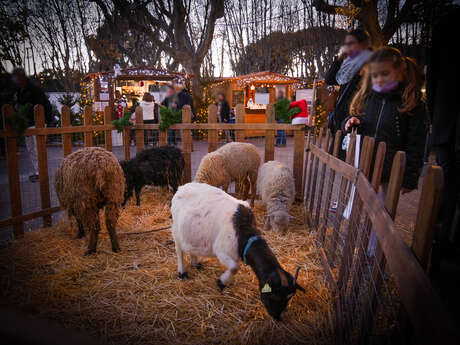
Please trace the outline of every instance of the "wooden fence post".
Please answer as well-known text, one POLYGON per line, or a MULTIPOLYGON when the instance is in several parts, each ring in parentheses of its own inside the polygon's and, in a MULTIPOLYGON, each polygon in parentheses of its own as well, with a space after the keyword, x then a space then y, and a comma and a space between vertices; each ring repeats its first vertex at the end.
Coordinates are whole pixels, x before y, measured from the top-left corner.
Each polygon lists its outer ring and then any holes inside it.
MULTIPOLYGON (((64 133, 62 134, 63 156, 65 157, 70 154, 72 153, 72 133, 64 133)), ((66 106, 63 106, 61 110, 61 127, 71 127, 70 109, 66 106)))
MULTIPOLYGON (((167 142, 168 130, 163 131, 159 130, 158 134, 158 138, 159 142, 158 143, 159 147, 167 145, 167 142)), ((161 106, 160 105, 158 114, 159 118, 159 123, 161 123, 161 106)))
MULTIPOLYGON (((47 153, 46 141, 47 135, 36 135, 38 166, 40 187, 41 209, 47 209, 51 207, 50 193, 49 186, 48 166, 47 153)), ((44 109, 43 105, 35 105, 34 110, 34 120, 36 128, 45 128, 45 118, 44 109)), ((52 219, 50 214, 43 216, 43 226, 48 227, 52 225, 52 219)))
MULTIPOLYGON (((192 140, 191 129, 182 129, 182 137, 183 143, 182 148, 185 162, 184 173, 184 183, 191 182, 191 158, 192 140)), ((189 105, 185 105, 182 109, 182 123, 191 123, 191 119, 192 115, 191 108, 189 105)))
MULTIPOLYGON (((6 151, 7 161, 9 194, 11 209, 11 215, 13 218, 22 215, 22 206, 20 186, 19 170, 17 152, 17 139, 15 135, 10 137, 5 137, 6 151)), ((14 116, 14 108, 10 105, 3 105, 2 109, 3 117, 3 124, 5 131, 12 131, 11 127, 7 119, 14 116)), ((24 235, 24 223, 22 221, 13 223, 13 231, 15 239, 24 235)))
MULTIPOLYGON (((314 155, 312 162, 312 178, 310 196, 309 195, 310 199, 309 211, 310 217, 312 220, 312 224, 314 227, 314 219, 313 210, 315 201, 315 197, 317 186, 317 179, 319 167, 319 158, 315 156, 314 155)), ((323 147, 322 146, 323 138, 323 133, 324 129, 320 128, 318 137, 317 137, 315 145, 319 148, 323 147)))
MULTIPOLYGON (((237 104, 235 108, 235 123, 239 124, 241 123, 245 123, 245 113, 244 106, 241 104, 237 104)), ((244 142, 245 140, 245 130, 235 130, 235 141, 240 142, 244 142)))
MULTIPOLYGON (((140 152, 140 151, 144 150, 144 129, 135 129, 136 147, 136 152, 140 152)), ((137 105, 135 112, 135 125, 142 125, 144 124, 143 115, 143 111, 142 107, 138 106, 137 105)))
MULTIPOLYGON (((321 207, 325 180, 326 170, 326 164, 320 162, 319 165, 320 163, 321 170, 319 174, 318 195, 318 201, 316 207, 314 222, 315 228, 318 229, 319 222, 321 217, 321 207)), ((325 138, 324 147, 325 152, 327 152, 328 147, 330 143, 329 144, 330 135, 330 131, 326 129, 327 133, 325 138)))
MULTIPOLYGON (((333 169, 329 169, 329 172, 326 184, 327 188, 325 200, 326 200, 323 206, 324 221, 323 222, 318 230, 319 236, 318 235, 319 240, 322 245, 324 244, 328 221, 333 189, 335 178, 336 173, 333 169)), ((340 130, 336 132, 334 142, 334 146, 332 156, 337 157, 341 141, 342 133, 340 130)), ((329 149, 327 146, 326 151, 329 149)))
MULTIPOLYGON (((208 129, 208 153, 215 151, 217 149, 218 139, 218 130, 214 129, 210 129, 209 131, 208 129)), ((215 104, 210 104, 208 107, 208 123, 211 124, 216 124, 217 122, 217 108, 215 104)))
MULTIPOLYGON (((106 150, 111 152, 112 150, 112 130, 106 130, 105 133, 105 148, 106 150)), ((106 125, 110 125, 112 120, 112 109, 109 105, 104 108, 104 124, 106 125)))
MULTIPOLYGON (((429 271, 430 256, 432 247, 432 243, 436 232, 436 221, 440 204, 444 182, 442 168, 438 166, 429 166, 424 177, 422 190, 418 206, 416 221, 411 248, 415 256, 418 260, 422 268, 425 272, 429 271)), ((400 336, 402 340, 407 343, 412 337, 413 329, 409 316, 405 308, 401 304, 399 312, 398 319, 400 327, 400 336)))
POLYGON ((441 197, 444 186, 444 184, 442 168, 438 166, 429 166, 423 180, 423 185, 417 213, 416 223, 413 238, 412 249, 423 269, 428 272, 429 266, 429 259, 436 228, 435 224, 439 209, 441 197))
POLYGON ((306 222, 308 226, 312 227, 313 223, 311 218, 311 214, 308 210, 310 206, 309 203, 312 202, 310 197, 310 193, 312 180, 314 156, 311 152, 311 145, 315 145, 316 141, 315 128, 309 128, 307 134, 307 150, 308 154, 306 160, 305 166, 304 187, 303 186, 304 192, 304 205, 306 222))
POLYGON ((128 160, 131 158, 130 151, 130 127, 124 127, 122 133, 122 139, 124 151, 124 160, 128 160))
MULTIPOLYGON (((344 212, 346 200, 345 196, 349 183, 342 175, 340 178, 340 184, 339 191, 337 209, 336 208, 335 224, 332 226, 336 228, 335 229, 331 237, 332 239, 330 244, 331 248, 328 253, 328 258, 330 266, 333 267, 336 256, 337 247, 337 243, 338 239, 344 212)), ((356 143, 356 135, 352 133, 350 136, 350 140, 346 156, 346 163, 351 164, 353 163, 356 143)))
MULTIPOLYGON (((92 124, 92 110, 91 105, 86 105, 84 108, 84 126, 91 126, 92 124)), ((94 132, 90 131, 89 132, 85 131, 84 134, 84 145, 85 147, 89 147, 93 146, 93 133, 94 132)))
POLYGON ((305 125, 296 125, 294 129, 294 145, 293 168, 293 173, 295 182, 296 196, 296 200, 303 201, 303 192, 302 188, 303 184, 303 169, 304 163, 305 143, 304 132, 305 125))
MULTIPOLYGON (((274 160, 274 156, 275 134, 275 130, 266 130, 265 133, 265 145, 264 162, 266 162, 274 160)), ((266 123, 275 123, 275 112, 274 105, 272 104, 268 104, 266 108, 266 123)))
MULTIPOLYGON (((405 170, 406 162, 405 152, 399 150, 394 156, 392 168, 386 196, 384 204, 387 211, 391 218, 394 219, 395 217, 401 189, 405 170)), ((369 292, 370 310, 368 307, 368 316, 364 319, 368 321, 365 333, 367 334, 371 331, 377 306, 377 291, 379 291, 382 281, 382 272, 384 272, 386 261, 384 254, 379 242, 378 240, 375 254, 374 263, 372 269, 372 279, 376 284, 370 287, 369 288, 369 292)))

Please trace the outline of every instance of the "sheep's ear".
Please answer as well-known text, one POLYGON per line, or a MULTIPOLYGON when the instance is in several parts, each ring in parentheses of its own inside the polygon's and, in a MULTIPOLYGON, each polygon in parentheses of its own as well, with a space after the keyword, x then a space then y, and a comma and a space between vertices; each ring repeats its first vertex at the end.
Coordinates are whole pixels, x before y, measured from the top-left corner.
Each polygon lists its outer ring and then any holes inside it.
POLYGON ((296 270, 294 278, 294 285, 296 290, 302 290, 300 291, 305 292, 305 289, 301 286, 298 284, 297 283, 298 274, 301 268, 300 265, 296 270))

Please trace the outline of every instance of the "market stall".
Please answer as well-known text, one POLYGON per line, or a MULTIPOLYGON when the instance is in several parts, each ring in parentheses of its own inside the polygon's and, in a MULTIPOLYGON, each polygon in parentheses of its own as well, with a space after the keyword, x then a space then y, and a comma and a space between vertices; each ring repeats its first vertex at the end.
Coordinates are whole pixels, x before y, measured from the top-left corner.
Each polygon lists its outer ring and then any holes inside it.
MULTIPOLYGON (((265 123, 266 119, 265 114, 266 105, 270 103, 274 103, 278 92, 281 91, 286 98, 291 99, 294 95, 296 89, 301 87, 304 83, 302 79, 288 76, 269 71, 264 71, 235 77, 221 78, 210 86, 211 95, 216 97, 218 93, 223 93, 232 108, 240 103, 245 105, 245 123, 265 123)), ((263 136, 265 131, 253 130, 246 132, 246 137, 263 136)))
POLYGON ((147 67, 137 67, 122 69, 115 67, 113 71, 90 73, 86 75, 81 84, 82 90, 82 99, 93 105, 93 111, 102 111, 107 106, 112 106, 114 109, 113 118, 116 119, 117 115, 116 104, 120 101, 124 102, 129 109, 135 101, 140 102, 145 92, 149 92, 155 97, 155 101, 159 103, 163 100, 166 94, 164 85, 176 80, 186 81, 193 77, 188 74, 147 67))
MULTIPOLYGON (((188 74, 142 66, 122 69, 117 64, 112 71, 92 73, 87 74, 81 83, 81 105, 91 104, 94 113, 93 122, 97 124, 103 122, 103 111, 106 106, 110 106, 112 110, 112 120, 120 118, 122 116, 125 109, 132 109, 133 105, 140 103, 145 92, 147 92, 154 96, 156 103, 160 103, 166 96, 166 84, 176 81, 183 81, 187 82, 192 76, 188 74)), ((122 145, 122 138, 120 133, 113 131, 112 136, 114 146, 118 146, 122 145)))

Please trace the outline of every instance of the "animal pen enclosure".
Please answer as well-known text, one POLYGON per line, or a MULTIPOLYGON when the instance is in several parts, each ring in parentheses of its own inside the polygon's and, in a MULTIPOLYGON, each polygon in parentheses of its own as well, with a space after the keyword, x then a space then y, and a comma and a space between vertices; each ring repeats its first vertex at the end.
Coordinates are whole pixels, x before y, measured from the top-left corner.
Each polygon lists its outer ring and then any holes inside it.
POLYGON ((443 310, 439 299, 424 272, 428 268, 431 243, 434 237, 434 228, 443 182, 441 168, 430 166, 424 180, 412 246, 412 250, 406 245, 393 222, 399 199, 405 168, 405 152, 399 151, 395 156, 385 198, 378 191, 380 185, 386 146, 382 141, 375 149, 374 138, 365 137, 361 145, 356 145, 357 135, 351 135, 345 163, 336 158, 341 140, 341 131, 337 133, 332 156, 325 151, 331 143, 330 134, 323 136, 321 130, 318 137, 312 136, 308 138, 307 149, 309 153, 305 169, 305 207, 309 225, 316 230, 318 248, 323 266, 335 300, 336 337, 343 343, 359 344, 431 344, 439 342, 453 344, 458 340, 454 326, 443 310), (336 208, 330 208, 331 201, 336 201, 336 208), (362 152, 355 152, 359 147, 362 152), (369 180, 372 167, 372 176, 369 180))
MULTIPOLYGON (((196 273, 195 281, 177 282, 175 262, 169 234, 160 231, 168 226, 170 192, 149 190, 143 194, 141 208, 129 203, 120 219, 122 253, 113 254, 103 251, 90 259, 81 256, 83 246, 69 235, 69 224, 61 222, 52 228, 52 214, 60 211, 50 182, 59 160, 73 151, 72 133, 84 133, 84 146, 93 146, 95 133, 102 133, 104 148, 127 160, 151 142, 145 137, 155 131, 159 146, 168 143, 167 132, 159 132, 157 124, 143 124, 141 108, 137 109, 134 130, 136 146, 130 146, 130 129, 124 128, 122 147, 113 147, 111 138, 114 127, 110 122, 110 109, 105 108, 105 125, 92 125, 90 108, 86 108, 84 126, 70 127, 68 108, 63 107, 62 128, 44 128, 42 106, 35 107, 36 128, 27 130, 24 134, 37 136, 39 171, 39 209, 24 213, 23 203, 32 195, 25 194, 18 164, 16 134, 10 130, 7 121, 1 134, 6 140, 10 214, 0 221, 0 228, 12 226, 16 240, 0 251, 1 288, 4 299, 41 316, 57 319, 69 326, 78 328, 114 343, 144 343, 153 337, 165 342, 197 344, 201 341, 210 343, 277 344, 311 343, 326 344, 342 343, 383 344, 403 343, 411 336, 414 343, 455 343, 456 334, 425 274, 442 181, 439 168, 431 167, 425 177, 412 250, 403 242, 392 220, 396 209, 404 166, 404 153, 397 153, 385 201, 381 202, 377 193, 385 147, 380 142, 375 158, 373 138, 364 138, 358 168, 352 167, 355 136, 351 141, 346 163, 327 153, 330 134, 305 135, 304 127, 274 123, 273 105, 268 106, 266 124, 244 124, 244 106, 236 106, 236 124, 217 123, 215 105, 209 107, 208 124, 192 124, 190 108, 185 108, 182 122, 169 128, 182 131, 180 144, 185 158, 184 182, 190 181, 202 155, 218 148, 223 130, 234 131, 236 141, 249 141, 257 146, 265 161, 276 159, 290 164, 295 178, 297 199, 305 202, 295 205, 291 213, 295 216, 286 235, 268 233, 264 235, 286 269, 292 272, 299 265, 306 271, 298 281, 308 289, 304 297, 298 293, 288 309, 288 316, 282 324, 269 321, 257 300, 251 272, 243 266, 232 291, 219 294, 214 286, 219 265, 211 260, 206 261, 208 274, 196 273), (293 130, 293 138, 290 147, 275 149, 275 130, 293 130), (62 136, 61 158, 53 160, 45 138, 51 135, 62 136), (45 229, 24 235, 24 222, 41 217, 45 229), (265 130, 264 138, 245 139, 245 130, 265 130), (375 232, 377 241, 375 256, 367 256, 368 243, 375 232), (337 210, 329 208, 337 200, 337 210), (196 131, 206 131, 205 138, 196 131), (374 173, 369 181, 372 165, 374 173)), ((264 209, 257 202, 254 210, 258 224, 263 223, 264 209)), ((13 115, 13 109, 7 105, 3 110, 4 119, 13 115)))

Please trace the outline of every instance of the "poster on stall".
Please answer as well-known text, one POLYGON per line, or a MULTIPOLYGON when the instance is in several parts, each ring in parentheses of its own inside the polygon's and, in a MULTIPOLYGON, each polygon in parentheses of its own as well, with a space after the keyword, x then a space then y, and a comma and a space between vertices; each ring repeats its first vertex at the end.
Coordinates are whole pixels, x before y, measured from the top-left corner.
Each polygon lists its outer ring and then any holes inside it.
POLYGON ((311 111, 311 106, 313 95, 313 89, 300 89, 296 90, 296 101, 298 101, 302 99, 305 99, 307 102, 308 108, 308 112, 310 115, 311 111))
POLYGON ((107 102, 94 102, 93 105, 93 110, 96 111, 104 111, 104 108, 110 104, 107 102))

